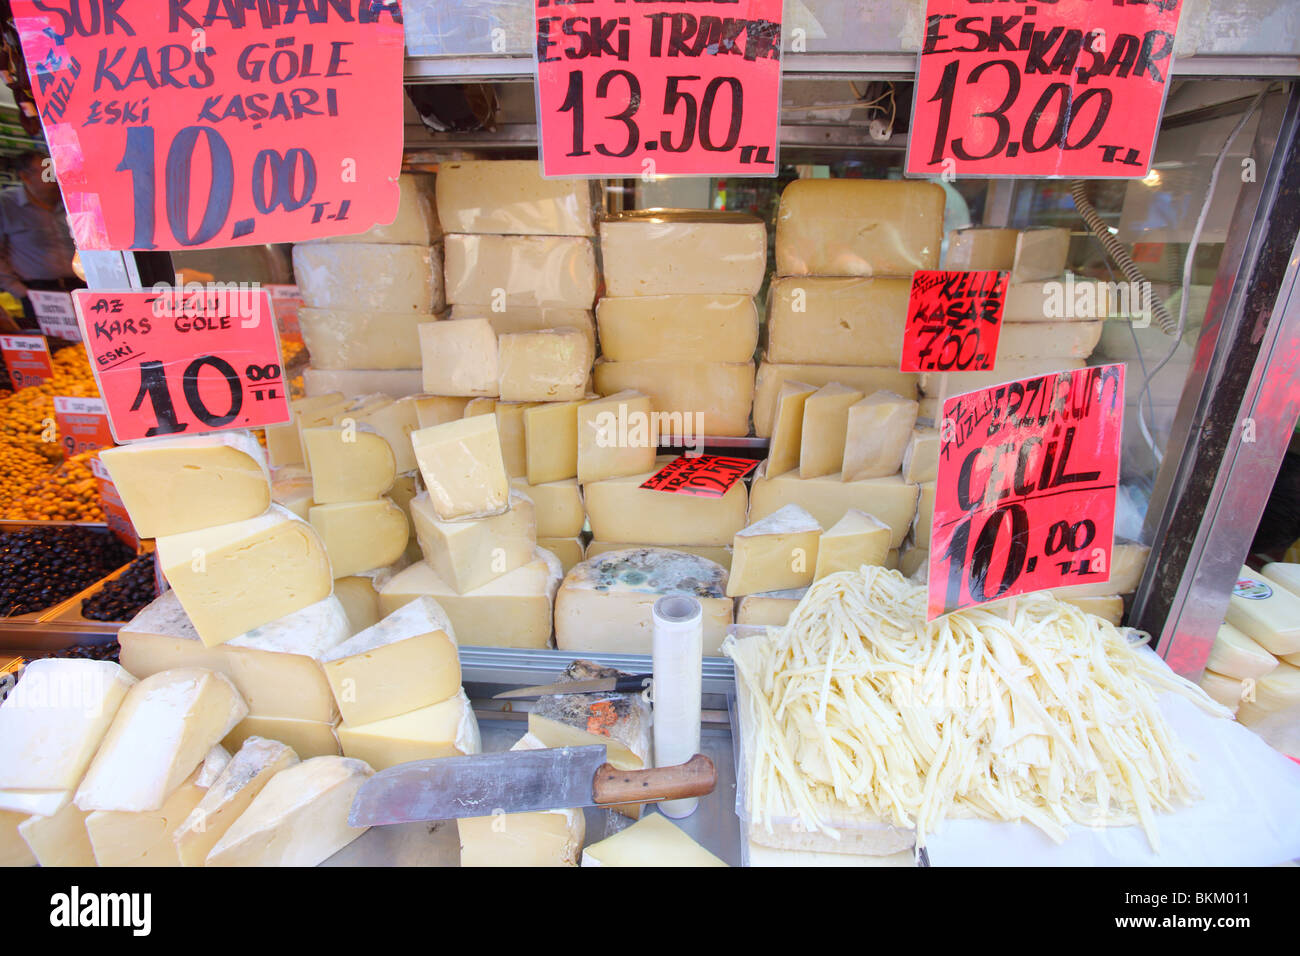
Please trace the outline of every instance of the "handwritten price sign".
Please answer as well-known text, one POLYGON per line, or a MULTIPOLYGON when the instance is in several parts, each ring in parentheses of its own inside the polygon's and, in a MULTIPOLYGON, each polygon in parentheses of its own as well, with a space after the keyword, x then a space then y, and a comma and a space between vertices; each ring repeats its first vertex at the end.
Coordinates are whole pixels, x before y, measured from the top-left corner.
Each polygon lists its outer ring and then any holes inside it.
POLYGON ((106 407, 102 399, 60 396, 55 396, 53 400, 57 432, 66 458, 86 451, 113 446, 113 440, 106 407))
POLYGON ((543 171, 545 176, 623 177, 650 174, 775 176, 780 92, 782 0, 696 0, 687 6, 627 3, 623 0, 585 0, 579 5, 562 0, 535 0, 536 80, 543 171))
POLYGON ((80 249, 179 249, 270 243, 357 233, 396 216, 402 143, 402 19, 397 0, 331 0, 327 2, 161 2, 157 0, 13 0, 13 14, 74 235, 80 249))
POLYGON ((913 274, 900 368, 904 372, 993 370, 1009 274, 1004 271, 960 271, 922 270, 913 274))
POLYGON ((1141 177, 1148 171, 1169 79, 1181 0, 1059 0, 991 5, 985 0, 926 0, 926 31, 918 67, 907 161, 908 175, 1112 177, 1141 177))
POLYGON ((683 455, 666 465, 640 486, 647 489, 695 496, 721 498, 738 481, 757 467, 757 461, 747 459, 721 456, 700 455, 692 457, 683 455))
POLYGON ((44 383, 54 377, 47 340, 41 335, 0 335, 0 350, 9 374, 10 386, 15 390, 44 383))
POLYGON ((100 393, 105 399, 114 438, 120 443, 146 437, 260 427, 289 421, 290 417, 273 311, 267 291, 216 290, 176 292, 110 292, 79 290, 73 294, 82 331, 100 393))
POLYGON ((953 397, 944 403, 929 574, 929 618, 1005 597, 1066 585, 1109 579, 1124 400, 1124 368, 1122 364, 1081 369, 1007 383, 953 397))

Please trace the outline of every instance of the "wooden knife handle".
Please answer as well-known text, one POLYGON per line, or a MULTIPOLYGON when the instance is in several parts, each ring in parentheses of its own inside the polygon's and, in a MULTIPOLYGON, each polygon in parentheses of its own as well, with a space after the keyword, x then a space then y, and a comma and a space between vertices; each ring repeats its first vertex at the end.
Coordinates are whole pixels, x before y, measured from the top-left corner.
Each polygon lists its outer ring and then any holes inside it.
POLYGON ((711 794, 716 785, 717 773, 712 760, 703 754, 696 754, 688 761, 680 765, 642 770, 620 770, 607 763, 598 768, 593 781, 593 795, 596 805, 654 802, 711 794))

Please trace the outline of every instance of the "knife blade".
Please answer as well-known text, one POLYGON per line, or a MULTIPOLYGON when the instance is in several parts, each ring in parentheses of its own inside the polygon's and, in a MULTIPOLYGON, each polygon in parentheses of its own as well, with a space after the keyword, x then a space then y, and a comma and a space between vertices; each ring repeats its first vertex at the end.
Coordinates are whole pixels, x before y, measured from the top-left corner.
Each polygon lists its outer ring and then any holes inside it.
POLYGON ((510 699, 581 693, 620 692, 639 692, 649 685, 653 674, 641 674, 573 681, 519 688, 496 694, 492 699, 510 699))
POLYGON ((360 787, 349 813, 349 825, 361 827, 511 813, 666 800, 710 794, 716 786, 716 768, 708 757, 699 753, 682 765, 633 771, 619 770, 606 762, 606 747, 595 745, 427 759, 398 765, 375 773, 360 787))

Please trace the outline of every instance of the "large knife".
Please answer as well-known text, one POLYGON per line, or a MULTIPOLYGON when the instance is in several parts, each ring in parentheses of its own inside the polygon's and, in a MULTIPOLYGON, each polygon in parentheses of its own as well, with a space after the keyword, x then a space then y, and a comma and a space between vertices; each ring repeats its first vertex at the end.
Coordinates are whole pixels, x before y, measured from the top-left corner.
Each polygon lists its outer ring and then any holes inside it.
POLYGON ((648 802, 706 795, 716 787, 716 767, 708 757, 699 753, 681 765, 633 771, 619 770, 606 762, 606 747, 599 745, 427 759, 398 765, 375 773, 359 789, 349 815, 349 825, 359 827, 493 815, 498 812, 510 813, 648 802))
POLYGON ((565 681, 558 683, 518 688, 495 694, 492 699, 507 699, 588 693, 613 692, 641 692, 651 681, 653 675, 649 673, 590 679, 565 681))

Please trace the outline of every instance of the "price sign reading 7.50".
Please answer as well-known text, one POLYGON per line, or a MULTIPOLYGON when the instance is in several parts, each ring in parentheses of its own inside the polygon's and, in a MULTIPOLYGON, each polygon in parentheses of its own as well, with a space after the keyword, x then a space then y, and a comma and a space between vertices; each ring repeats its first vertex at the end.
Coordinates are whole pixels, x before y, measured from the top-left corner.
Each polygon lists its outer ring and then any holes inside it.
POLYGON ((1181 0, 1044 0, 992 5, 985 0, 926 0, 926 30, 918 65, 907 165, 908 175, 1138 177, 1147 174, 1168 84, 1181 0))
POLYGON ((776 137, 780 94, 782 0, 693 0, 688 9, 674 3, 671 9, 616 0, 583 0, 579 6, 563 0, 535 0, 536 78, 543 172, 547 176, 725 175, 772 176, 776 173, 776 137))

